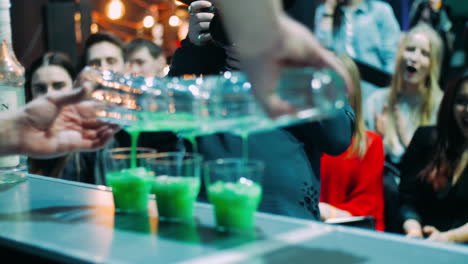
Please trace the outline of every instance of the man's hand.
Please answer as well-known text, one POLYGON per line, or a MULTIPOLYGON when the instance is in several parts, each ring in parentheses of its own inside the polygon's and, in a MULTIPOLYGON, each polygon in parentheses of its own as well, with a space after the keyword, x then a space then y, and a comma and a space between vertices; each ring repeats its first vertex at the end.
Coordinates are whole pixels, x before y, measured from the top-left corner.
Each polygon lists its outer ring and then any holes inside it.
POLYGON ((101 122, 97 118, 96 111, 100 103, 84 99, 88 96, 86 90, 92 89, 90 81, 83 84, 86 88, 76 89, 70 92, 57 93, 40 97, 30 102, 19 112, 14 120, 10 137, 17 149, 16 153, 42 158, 58 156, 72 151, 87 150, 94 150, 103 147, 113 136, 119 130, 118 126, 101 122))
POLYGON ((263 104, 265 108, 272 117, 294 112, 293 107, 278 97, 275 92, 280 75, 283 68, 292 67, 304 67, 311 66, 317 68, 330 68, 338 72, 345 82, 349 94, 353 88, 349 75, 335 55, 320 45, 318 41, 307 28, 283 14, 279 19, 279 28, 278 37, 274 43, 265 47, 262 52, 253 55, 245 56, 240 51, 241 59, 241 63, 253 85, 255 94, 258 100, 263 104))
POLYGON ((189 21, 189 30, 188 35, 190 42, 198 46, 204 45, 212 41, 212 37, 209 31, 210 24, 214 16, 213 12, 209 12, 203 11, 213 6, 212 5, 211 2, 202 0, 192 2, 189 7, 190 16, 189 21))

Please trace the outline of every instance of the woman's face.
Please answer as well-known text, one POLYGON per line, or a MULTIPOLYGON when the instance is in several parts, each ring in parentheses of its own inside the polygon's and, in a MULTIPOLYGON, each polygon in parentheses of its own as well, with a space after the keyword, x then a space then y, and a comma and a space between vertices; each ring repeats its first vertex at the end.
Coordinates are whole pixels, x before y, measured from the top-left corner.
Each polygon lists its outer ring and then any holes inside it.
POLYGON ((410 35, 403 52, 400 68, 403 73, 403 80, 407 83, 415 85, 419 84, 424 83, 428 76, 430 72, 430 67, 431 63, 430 58, 430 43, 429 38, 425 35, 421 33, 416 33, 411 35, 410 35))
POLYGON ((456 122, 460 129, 466 140, 468 140, 468 80, 467 80, 462 83, 462 86, 459 91, 455 98, 454 107, 454 115, 456 122))
POLYGON ((72 90, 73 88, 73 82, 71 77, 68 73, 63 67, 55 65, 48 65, 46 66, 42 66, 35 71, 32 77, 31 84, 32 94, 33 98, 49 93, 72 90))

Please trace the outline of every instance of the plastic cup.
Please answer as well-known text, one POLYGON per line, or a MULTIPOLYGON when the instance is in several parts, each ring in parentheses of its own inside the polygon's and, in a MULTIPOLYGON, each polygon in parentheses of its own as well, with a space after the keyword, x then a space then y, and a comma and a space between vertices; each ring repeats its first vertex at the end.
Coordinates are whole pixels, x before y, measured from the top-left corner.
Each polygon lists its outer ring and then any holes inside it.
POLYGON ((194 206, 195 202, 200 190, 201 181, 200 172, 201 174, 202 156, 196 153, 174 152, 156 154, 154 159, 150 161, 152 170, 155 174, 152 183, 152 192, 155 196, 157 204, 159 218, 163 221, 185 222, 193 220, 194 206))
POLYGON ((221 231, 249 231, 255 229, 255 213, 261 200, 262 192, 261 180, 263 175, 264 167, 264 163, 257 160, 248 160, 240 158, 233 158, 231 159, 221 159, 213 161, 209 161, 204 164, 204 173, 207 189, 209 202, 213 204, 217 229, 221 231))
POLYGON ((137 148, 136 155, 136 167, 131 168, 131 152, 130 148, 115 148, 108 151, 105 160, 105 172, 107 184, 112 188, 114 203, 116 212, 123 213, 140 213, 147 212, 148 206, 148 196, 150 193, 152 178, 154 174, 151 171, 148 161, 156 154, 156 150, 149 148, 137 148))

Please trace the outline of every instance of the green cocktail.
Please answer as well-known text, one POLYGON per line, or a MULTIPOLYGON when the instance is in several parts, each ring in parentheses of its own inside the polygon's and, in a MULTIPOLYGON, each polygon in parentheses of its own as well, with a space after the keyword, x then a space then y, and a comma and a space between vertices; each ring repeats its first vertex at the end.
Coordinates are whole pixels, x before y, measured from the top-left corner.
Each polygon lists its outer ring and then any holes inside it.
POLYGON ((150 132, 166 131, 183 132, 189 132, 198 129, 199 125, 196 121, 194 114, 184 113, 169 113, 147 112, 140 112, 138 118, 138 120, 134 122, 132 126, 126 127, 125 130, 130 133, 131 131, 150 132))
POLYGON ((147 210, 148 204, 148 197, 151 187, 151 173, 144 168, 138 167, 139 168, 125 169, 115 172, 107 172, 106 177, 107 183, 111 186, 114 200, 115 208, 117 212, 143 212, 147 210))
POLYGON ((131 136, 131 157, 130 168, 135 168, 137 165, 137 150, 139 136, 141 132, 150 132, 173 131, 177 133, 191 133, 198 128, 195 118, 192 114, 186 113, 168 113, 146 112, 139 112, 137 120, 130 126, 125 127, 124 130, 131 136))
POLYGON ((250 230, 254 228, 254 215, 261 199, 262 189, 260 185, 252 181, 244 179, 236 183, 217 181, 212 184, 208 187, 208 194, 209 200, 214 206, 217 226, 222 229, 229 230, 250 230))
POLYGON ((193 220, 194 203, 200 190, 200 177, 176 176, 158 176, 154 178, 152 186, 152 193, 155 193, 158 209, 159 217, 171 220, 182 221, 193 220))

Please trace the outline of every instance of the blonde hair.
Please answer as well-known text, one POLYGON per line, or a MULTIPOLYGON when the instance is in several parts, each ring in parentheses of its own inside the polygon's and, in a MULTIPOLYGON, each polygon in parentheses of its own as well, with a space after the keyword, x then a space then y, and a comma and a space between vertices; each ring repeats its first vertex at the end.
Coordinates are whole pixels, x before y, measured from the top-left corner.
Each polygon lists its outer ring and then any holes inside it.
POLYGON ((353 141, 350 147, 350 151, 347 157, 351 157, 356 154, 359 158, 363 158, 366 152, 367 146, 367 139, 364 118, 363 119, 362 98, 361 86, 360 83, 361 79, 359 71, 357 66, 353 60, 348 56, 340 53, 339 57, 343 65, 350 75, 353 87, 353 92, 350 94, 348 99, 351 107, 355 113, 355 119, 354 126, 353 141))
MULTIPOLYGON (((389 109, 394 109, 400 97, 403 85, 403 73, 401 70, 401 65, 403 58, 403 54, 407 46, 409 40, 412 35, 419 34, 423 34, 429 39, 430 45, 430 67, 428 76, 424 88, 419 90, 419 94, 423 97, 423 101, 417 112, 419 121, 418 127, 430 124, 432 114, 438 103, 437 98, 442 98, 442 92, 439 85, 440 66, 443 53, 443 43, 439 35, 428 25, 423 23, 417 25, 404 36, 399 46, 396 59, 394 75, 392 79, 389 97, 388 106, 389 109)), ((388 126, 387 125, 386 137, 390 139, 396 138, 397 133, 396 128, 396 119, 394 111, 389 111, 388 126)), ((394 146, 395 142, 391 139, 388 143, 390 147, 394 146)))

